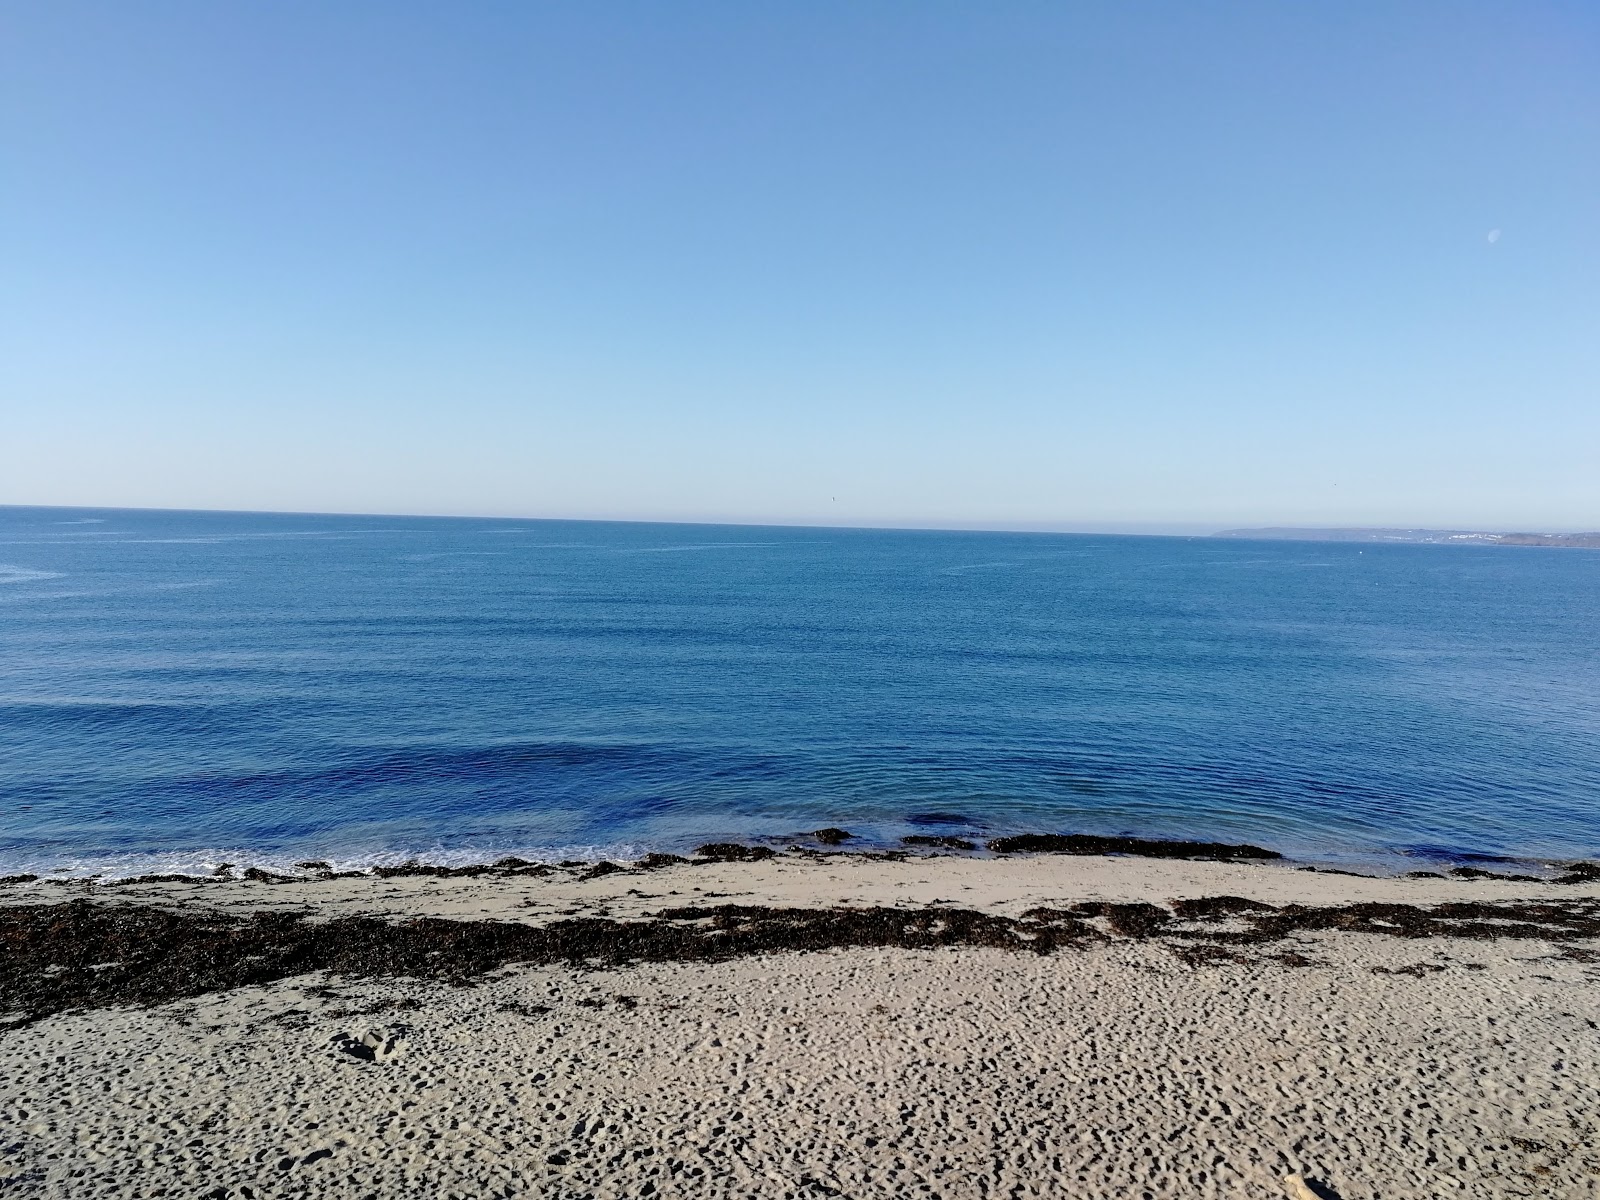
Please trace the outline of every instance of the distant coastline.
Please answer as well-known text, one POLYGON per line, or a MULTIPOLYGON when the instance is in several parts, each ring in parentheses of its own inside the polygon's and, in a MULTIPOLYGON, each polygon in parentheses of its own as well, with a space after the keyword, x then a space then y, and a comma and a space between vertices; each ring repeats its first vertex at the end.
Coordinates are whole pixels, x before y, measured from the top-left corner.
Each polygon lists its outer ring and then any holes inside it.
POLYGON ((1381 528, 1340 528, 1263 527, 1222 530, 1213 535, 1220 538, 1376 543, 1521 546, 1591 549, 1600 549, 1600 532, 1553 533, 1381 528))

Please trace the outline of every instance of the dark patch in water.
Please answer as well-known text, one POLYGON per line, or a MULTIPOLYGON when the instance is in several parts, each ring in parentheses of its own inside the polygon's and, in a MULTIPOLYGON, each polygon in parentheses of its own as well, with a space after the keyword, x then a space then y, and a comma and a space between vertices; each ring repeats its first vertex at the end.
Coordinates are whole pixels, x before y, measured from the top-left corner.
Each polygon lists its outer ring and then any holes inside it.
POLYGON ((852 839, 856 836, 845 830, 835 827, 827 827, 813 832, 812 837, 819 842, 825 845, 839 845, 848 840, 852 839))
POLYGON ((1155 840, 1126 837, 1105 837, 1086 835, 1027 834, 993 839, 988 844, 988 849, 997 853, 1060 853, 1078 855, 1099 855, 1118 854, 1156 858, 1229 860, 1243 859, 1266 860, 1282 858, 1278 852, 1247 844, 1234 845, 1210 842, 1155 840))
POLYGON ((906 819, 907 823, 917 826, 942 825, 956 825, 975 826, 981 823, 962 814, 942 811, 934 811, 909 815, 906 819))
POLYGON ((1506 855, 1463 850, 1457 847, 1430 843, 1411 843, 1394 848, 1400 853, 1413 857, 1460 864, 1514 864, 1520 860, 1506 855))

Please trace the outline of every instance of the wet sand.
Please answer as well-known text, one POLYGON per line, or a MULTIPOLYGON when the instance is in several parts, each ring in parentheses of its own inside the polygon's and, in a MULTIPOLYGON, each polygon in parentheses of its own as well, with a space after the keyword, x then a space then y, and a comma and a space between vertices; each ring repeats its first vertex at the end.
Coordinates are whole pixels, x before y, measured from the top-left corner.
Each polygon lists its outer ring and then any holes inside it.
POLYGON ((1001 859, 784 854, 765 861, 667 865, 658 869, 197 883, 0 884, 0 922, 10 963, 0 1044, 0 1178, 13 1196, 1059 1196, 1287 1196, 1283 1175, 1299 1172, 1341 1197, 1600 1196, 1600 885, 1449 879, 1363 879, 1272 864, 1042 856, 1001 859))

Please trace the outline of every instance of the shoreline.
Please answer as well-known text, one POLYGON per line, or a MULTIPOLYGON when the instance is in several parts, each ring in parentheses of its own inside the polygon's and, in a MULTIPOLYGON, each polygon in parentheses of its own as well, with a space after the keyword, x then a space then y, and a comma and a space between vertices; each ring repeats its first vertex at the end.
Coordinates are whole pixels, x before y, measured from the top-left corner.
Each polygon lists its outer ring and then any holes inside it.
MULTIPOLYGON (((1600 876, 1600 863, 1586 861, 1591 855, 1513 855, 1469 851, 1414 853, 1397 850, 1361 854, 1343 849, 1319 854, 1290 854, 1251 844, 1102 835, 1013 833, 989 837, 979 834, 917 834, 886 843, 831 827, 802 834, 776 835, 748 843, 714 841, 689 850, 687 838, 674 850, 651 849, 628 843, 477 856, 459 852, 368 854, 356 859, 308 859, 280 853, 259 854, 205 849, 139 853, 144 863, 133 867, 134 853, 121 857, 120 869, 94 869, 95 855, 86 866, 0 868, 0 885, 38 883, 110 887, 143 882, 211 882, 247 879, 283 882, 352 877, 387 878, 405 874, 468 877, 499 873, 536 873, 582 867, 608 869, 652 862, 693 861, 707 850, 740 854, 847 854, 885 860, 908 857, 956 856, 979 861, 1004 860, 1027 854, 1113 855, 1137 858, 1230 859, 1280 862, 1300 870, 1371 878, 1438 877, 1505 879, 1521 882, 1574 882, 1600 876), (156 864, 174 869, 143 870, 156 864)), ((100 863, 118 856, 101 855, 100 863)))
POLYGON ((244 973, 256 983, 321 969, 380 975, 408 959, 403 930, 430 924, 439 942, 421 975, 463 977, 515 963, 703 959, 871 945, 925 948, 983 945, 1048 953, 1111 937, 1166 940, 1181 958, 1226 958, 1239 947, 1275 944, 1303 931, 1351 931, 1408 937, 1526 938, 1561 943, 1600 937, 1600 863, 1571 863, 1561 877, 1541 878, 1476 870, 1381 877, 1299 866, 1256 847, 1150 843, 1145 854, 1040 853, 1035 838, 1026 852, 990 856, 864 852, 710 844, 695 858, 656 854, 631 864, 570 862, 553 867, 514 859, 483 867, 408 866, 362 873, 321 869, 293 877, 252 870, 222 877, 156 876, 110 882, 0 878, 0 917, 9 957, 0 962, 0 1019, 16 1019, 18 995, 55 998, 23 1006, 27 1020, 87 1005, 157 1002, 238 986, 237 962, 269 954, 279 966, 244 973), (213 973, 152 983, 168 957, 209 944, 213 973), (366 947, 354 957, 329 957, 313 942, 348 937, 366 947), (682 937, 685 922, 712 922, 721 941, 682 937), (99 957, 84 949, 104 939, 99 957))

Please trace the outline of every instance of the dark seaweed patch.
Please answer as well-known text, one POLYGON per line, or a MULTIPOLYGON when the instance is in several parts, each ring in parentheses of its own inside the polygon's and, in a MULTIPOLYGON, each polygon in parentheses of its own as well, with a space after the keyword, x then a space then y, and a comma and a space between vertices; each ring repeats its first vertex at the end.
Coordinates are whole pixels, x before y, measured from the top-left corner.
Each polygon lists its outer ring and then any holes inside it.
POLYGON ((926 835, 909 835, 900 839, 904 845, 948 849, 960 851, 971 851, 977 849, 976 843, 966 839, 954 836, 926 835))
POLYGON ((1600 882, 1600 864, 1590 862, 1581 861, 1570 863, 1565 865, 1563 874, 1552 881, 1558 884, 1572 885, 1585 883, 1600 882))
POLYGON ((852 839, 856 836, 845 830, 835 827, 827 827, 813 832, 811 836, 820 843, 831 846, 842 844, 846 841, 852 839))
POLYGON ((306 913, 258 913, 247 917, 88 901, 0 908, 0 1010, 18 1024, 70 1009, 155 1004, 320 971, 348 977, 416 977, 462 984, 508 963, 615 965, 637 962, 718 961, 760 954, 862 947, 921 949, 984 947, 1044 954, 1105 940, 1087 921, 1101 918, 1114 935, 1132 940, 1162 938, 1182 960, 1194 964, 1236 961, 1243 946, 1271 944, 1301 932, 1353 932, 1409 938, 1540 939, 1588 954, 1570 943, 1600 937, 1600 901, 1441 904, 1428 908, 1384 903, 1270 908, 1234 896, 1181 902, 1181 928, 1167 910, 1152 904, 1081 903, 1066 909, 1034 908, 1018 919, 947 907, 803 909, 729 905, 671 908, 643 921, 573 918, 546 925, 422 918, 395 923, 369 917, 343 917, 315 924, 306 913))
POLYGON ((268 872, 259 868, 252 867, 246 869, 242 874, 242 878, 246 880, 274 884, 288 883, 296 881, 295 877, 268 872))
POLYGON ((1170 945, 1168 948, 1172 954, 1187 965, 1197 967, 1223 963, 1234 964, 1246 963, 1250 960, 1243 955, 1222 945, 1208 943, 1182 943, 1170 945))
POLYGON ((1275 906, 1246 898, 1227 895, 1223 896, 1175 900, 1171 906, 1174 915, 1183 920, 1202 920, 1248 912, 1275 912, 1275 906))
POLYGON ((685 864, 691 861, 684 857, 668 853, 652 852, 636 863, 635 868, 645 870, 653 870, 668 866, 685 864))
POLYGON ((1247 844, 1234 845, 1210 842, 1155 840, 1126 837, 1104 837, 1085 835, 1026 834, 992 839, 987 848, 996 853, 1057 853, 1077 855, 1102 855, 1117 854, 1156 858, 1227 860, 1268 860, 1282 858, 1278 852, 1247 844))
POLYGON ((487 864, 481 864, 458 867, 447 867, 411 861, 397 866, 376 866, 371 869, 371 874, 379 878, 423 877, 444 878, 474 878, 498 873, 495 868, 487 864))
POLYGON ((159 884, 172 883, 196 885, 203 885, 217 882, 224 877, 212 876, 201 876, 171 873, 151 874, 109 881, 104 886, 112 887, 127 886, 142 884, 159 884))
POLYGON ((1120 936, 1139 939, 1150 936, 1172 920, 1172 914, 1159 906, 1144 902, 1125 903, 1085 902, 1073 906, 1069 911, 1079 916, 1104 918, 1112 931, 1120 936))
POLYGON ((704 859, 722 862, 746 862, 759 861, 775 857, 776 852, 769 847, 763 846, 748 846, 735 843, 713 843, 699 846, 694 853, 704 859))
POLYGON ((1450 869, 1449 875, 1461 879, 1479 879, 1497 881, 1534 883, 1545 882, 1540 877, 1523 874, 1509 874, 1493 872, 1473 867, 1458 866, 1450 869))

